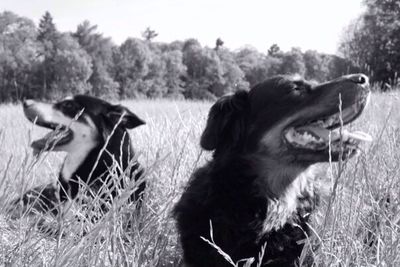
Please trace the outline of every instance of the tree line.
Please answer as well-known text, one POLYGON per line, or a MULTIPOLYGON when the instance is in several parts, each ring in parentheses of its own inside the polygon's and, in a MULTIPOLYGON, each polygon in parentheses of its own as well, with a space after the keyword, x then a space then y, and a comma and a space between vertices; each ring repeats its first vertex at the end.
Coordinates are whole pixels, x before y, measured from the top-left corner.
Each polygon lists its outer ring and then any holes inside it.
POLYGON ((354 65, 359 66, 360 70, 370 75, 372 81, 376 82, 383 91, 397 87, 399 83, 400 57, 400 0, 364 0, 365 10, 360 16, 349 25, 344 35, 340 47, 340 51, 344 57, 350 59, 354 65))
POLYGON ((37 25, 31 20, 8 11, 0 13, 0 102, 17 101, 24 98, 53 99, 80 93, 112 99, 139 98, 162 98, 213 99, 227 93, 242 89, 246 89, 271 76, 279 74, 299 74, 310 80, 323 81, 335 78, 344 74, 359 71, 357 65, 354 61, 334 55, 325 54, 310 50, 304 52, 297 48, 284 52, 275 44, 270 47, 265 54, 251 47, 246 47, 233 51, 226 48, 222 39, 218 37, 214 47, 204 47, 195 39, 165 43, 156 41, 157 33, 149 27, 143 32, 141 38, 128 38, 120 46, 98 32, 97 26, 85 21, 78 25, 74 32, 59 32, 50 13, 46 12, 37 25))

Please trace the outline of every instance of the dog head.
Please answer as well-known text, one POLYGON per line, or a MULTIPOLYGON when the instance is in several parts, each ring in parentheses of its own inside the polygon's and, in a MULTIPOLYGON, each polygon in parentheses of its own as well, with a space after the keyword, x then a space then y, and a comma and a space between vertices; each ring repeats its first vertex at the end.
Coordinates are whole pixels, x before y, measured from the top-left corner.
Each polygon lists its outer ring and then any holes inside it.
POLYGON ((346 125, 358 118, 366 106, 370 94, 368 81, 368 77, 362 74, 354 74, 341 77, 332 81, 320 84, 314 84, 295 77, 280 76, 269 79, 253 87, 249 92, 241 91, 231 95, 222 97, 211 107, 206 126, 201 138, 201 146, 207 150, 215 150, 215 155, 234 152, 241 154, 260 152, 274 158, 287 162, 303 163, 307 165, 332 159, 334 161, 354 155, 359 150, 359 144, 372 138, 363 132, 349 132, 345 130, 340 131, 342 125, 346 125))
POLYGON ((53 103, 45 103, 32 100, 25 100, 23 103, 24 114, 30 121, 40 126, 51 129, 52 131, 39 140, 34 141, 31 145, 35 151, 44 151, 49 150, 70 152, 72 150, 104 143, 107 137, 114 131, 129 129, 134 128, 145 123, 141 119, 124 106, 111 104, 98 98, 84 95, 77 95, 71 98, 67 98, 59 102, 53 103))

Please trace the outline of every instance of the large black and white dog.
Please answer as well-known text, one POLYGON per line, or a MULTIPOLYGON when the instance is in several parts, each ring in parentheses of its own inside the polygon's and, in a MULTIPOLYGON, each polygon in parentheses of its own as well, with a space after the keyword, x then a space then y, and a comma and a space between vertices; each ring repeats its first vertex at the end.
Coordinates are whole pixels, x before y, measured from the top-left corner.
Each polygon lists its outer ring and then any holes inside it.
POLYGON ((57 206, 69 199, 74 199, 82 186, 89 188, 92 193, 103 192, 101 196, 105 203, 117 195, 117 190, 127 186, 125 180, 137 184, 132 186, 133 190, 130 200, 139 202, 145 188, 145 182, 140 179, 142 172, 141 168, 136 158, 127 129, 132 129, 145 123, 141 119, 125 107, 120 105, 114 105, 100 99, 85 95, 77 95, 72 98, 68 98, 56 103, 45 103, 32 100, 24 100, 23 105, 25 116, 32 122, 38 125, 53 130, 42 138, 33 142, 31 146, 36 152, 43 151, 63 151, 67 152, 59 174, 59 188, 52 185, 44 187, 39 187, 29 191, 17 202, 23 202, 24 206, 33 205, 36 210, 58 212, 57 206), (125 179, 121 178, 122 175, 129 178, 125 179))
MULTIPOLYGON (((213 230, 213 241, 236 262, 242 259, 253 258, 257 259, 263 245, 266 246, 261 266, 296 266, 304 245, 304 241, 311 232, 308 223, 318 201, 318 189, 314 183, 315 163, 349 158, 359 150, 359 144, 370 140, 370 136, 361 132, 340 131, 341 125, 346 125, 359 117, 366 105, 370 93, 367 76, 360 74, 354 74, 345 76, 326 83, 315 85, 298 78, 282 76, 271 78, 253 87, 249 92, 243 91, 219 99, 210 110, 206 127, 201 138, 201 145, 204 149, 214 151, 212 160, 193 174, 186 189, 174 210, 186 266, 200 267, 231 266, 217 250, 200 237, 210 240, 210 223, 213 230)), ((254 266, 261 263, 256 260, 254 266)))

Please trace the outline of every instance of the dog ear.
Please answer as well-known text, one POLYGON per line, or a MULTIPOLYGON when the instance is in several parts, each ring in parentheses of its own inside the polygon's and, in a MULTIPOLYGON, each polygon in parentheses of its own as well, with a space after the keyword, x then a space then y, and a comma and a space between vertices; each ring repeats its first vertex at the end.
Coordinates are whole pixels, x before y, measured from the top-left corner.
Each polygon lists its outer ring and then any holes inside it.
POLYGON ((246 111, 248 107, 248 91, 239 91, 234 94, 221 97, 211 108, 208 117, 206 127, 201 137, 200 146, 206 150, 213 150, 225 145, 231 146, 240 141, 245 131, 245 123, 246 111))
POLYGON ((111 121, 114 125, 120 121, 120 125, 128 129, 132 129, 143 124, 145 124, 145 122, 127 108, 121 105, 111 105, 106 115, 111 121))

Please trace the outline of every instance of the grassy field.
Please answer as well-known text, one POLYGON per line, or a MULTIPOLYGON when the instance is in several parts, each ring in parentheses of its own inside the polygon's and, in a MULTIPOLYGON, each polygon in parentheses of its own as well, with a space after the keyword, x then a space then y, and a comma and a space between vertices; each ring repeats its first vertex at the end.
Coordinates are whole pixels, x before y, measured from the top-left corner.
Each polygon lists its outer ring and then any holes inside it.
MULTIPOLYGON (((59 220, 38 215, 12 219, 6 211, 9 202, 28 188, 56 180, 62 159, 63 153, 48 153, 35 160, 29 147, 30 141, 42 135, 45 130, 33 126, 23 117, 21 105, 0 105, 0 266, 179 266, 181 262, 181 253, 170 210, 179 197, 185 183, 195 168, 203 164, 211 154, 201 151, 198 143, 210 104, 197 102, 149 101, 125 101, 125 105, 145 120, 147 124, 131 131, 131 138, 139 155, 139 160, 146 169, 148 188, 141 216, 135 218, 132 231, 126 231, 123 223, 126 215, 132 212, 133 207, 116 203, 112 210, 97 223, 85 222, 86 214, 79 206, 73 207, 74 216, 59 220), (59 231, 51 235, 37 231, 37 224, 43 223, 59 231), (82 237, 82 231, 88 233, 82 237)), ((399 203, 400 187, 400 101, 397 95, 386 95, 374 94, 370 105, 359 121, 349 127, 360 129, 371 134, 375 138, 357 158, 352 159, 341 166, 326 164, 321 166, 328 170, 324 182, 332 188, 319 210, 312 224, 316 235, 310 240, 307 253, 315 253, 316 266, 400 266, 400 207, 399 203), (374 243, 366 241, 374 236, 374 243), (317 245, 318 250, 310 250, 317 245)))

